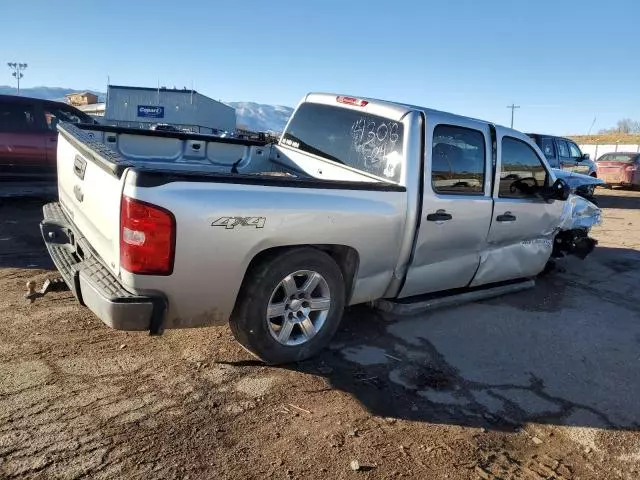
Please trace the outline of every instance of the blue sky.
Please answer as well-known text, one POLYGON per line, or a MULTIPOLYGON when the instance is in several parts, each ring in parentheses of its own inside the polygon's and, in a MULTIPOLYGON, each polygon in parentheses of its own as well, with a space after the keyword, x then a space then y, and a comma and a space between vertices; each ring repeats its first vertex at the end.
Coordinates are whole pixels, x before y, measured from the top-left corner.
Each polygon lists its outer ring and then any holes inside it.
POLYGON ((247 101, 294 106, 307 91, 330 91, 402 101, 481 118, 508 125, 511 113, 505 106, 514 102, 522 107, 516 111, 515 128, 561 134, 586 133, 596 117, 594 131, 611 126, 623 116, 640 120, 640 0, 538 0, 443 0, 315 1, 274 0, 153 2, 140 0, 78 1, 3 1, 0 11, 4 20, 0 35, 0 84, 12 84, 6 61, 28 62, 22 86, 54 86, 106 90, 107 75, 113 84, 144 86, 191 86, 212 97, 226 101, 247 101))

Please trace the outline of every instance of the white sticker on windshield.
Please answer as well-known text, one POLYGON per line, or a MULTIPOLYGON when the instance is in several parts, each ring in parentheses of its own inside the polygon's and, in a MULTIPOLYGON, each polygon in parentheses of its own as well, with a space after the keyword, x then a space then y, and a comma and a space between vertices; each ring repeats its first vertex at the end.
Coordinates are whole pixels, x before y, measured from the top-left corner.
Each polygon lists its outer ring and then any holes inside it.
POLYGON ((398 152, 393 152, 385 156, 386 165, 383 171, 383 176, 390 178, 394 178, 396 174, 396 167, 401 163, 401 158, 398 152))

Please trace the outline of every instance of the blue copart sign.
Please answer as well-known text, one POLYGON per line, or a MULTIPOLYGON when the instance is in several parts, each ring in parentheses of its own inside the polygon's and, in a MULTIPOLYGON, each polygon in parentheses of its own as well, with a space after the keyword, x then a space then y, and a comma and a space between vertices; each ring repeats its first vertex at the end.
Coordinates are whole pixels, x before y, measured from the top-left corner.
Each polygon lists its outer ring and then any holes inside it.
POLYGON ((137 116, 139 117, 162 118, 164 118, 164 106, 159 106, 137 105, 137 116))

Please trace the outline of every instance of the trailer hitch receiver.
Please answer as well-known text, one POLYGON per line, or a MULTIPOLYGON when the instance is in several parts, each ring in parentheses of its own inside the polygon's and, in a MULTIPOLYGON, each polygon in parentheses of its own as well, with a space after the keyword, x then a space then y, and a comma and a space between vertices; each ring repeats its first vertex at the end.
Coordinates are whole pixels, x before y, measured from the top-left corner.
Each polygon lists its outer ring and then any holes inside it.
POLYGON ((34 303, 36 299, 45 296, 48 292, 55 291, 63 291, 68 290, 68 287, 62 278, 58 277, 59 278, 47 279, 40 290, 36 290, 36 282, 33 280, 27 282, 26 286, 28 291, 24 296, 27 299, 32 303, 34 303))

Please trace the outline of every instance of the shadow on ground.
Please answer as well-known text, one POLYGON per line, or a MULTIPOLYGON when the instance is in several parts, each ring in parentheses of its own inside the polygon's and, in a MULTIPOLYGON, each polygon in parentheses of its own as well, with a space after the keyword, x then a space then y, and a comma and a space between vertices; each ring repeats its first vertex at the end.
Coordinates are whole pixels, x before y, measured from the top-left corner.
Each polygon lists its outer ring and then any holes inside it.
MULTIPOLYGON (((640 371, 637 367, 640 349, 640 252, 629 249, 599 247, 587 260, 568 259, 560 263, 561 270, 538 280, 537 288, 500 298, 403 318, 385 315, 364 307, 352 308, 346 313, 342 328, 329 349, 315 359, 285 368, 325 377, 332 387, 349 393, 375 415, 423 422, 451 424, 509 430, 528 422, 628 430, 640 430, 640 371)), ((52 268, 39 234, 42 200, 22 199, 0 200, 0 268, 52 268)), ((614 198, 626 202, 639 202, 640 198, 614 198)))
POLYGON ((605 189, 598 189, 596 196, 598 203, 599 208, 627 209, 640 209, 640 191, 636 191, 628 190, 624 191, 625 195, 620 195, 619 188, 615 188, 615 193, 605 189))
POLYGON ((640 371, 637 367, 640 339, 640 251, 602 248, 584 261, 569 259, 561 264, 560 272, 539 279, 535 289, 499 298, 404 318, 394 318, 363 307, 353 308, 347 312, 342 328, 331 347, 318 358, 293 366, 297 371, 326 377, 331 386, 354 395, 372 414, 416 421, 512 430, 527 422, 609 429, 640 430, 640 371))
POLYGON ((24 197, 0 198, 0 268, 26 268, 43 269, 54 268, 40 235, 39 224, 42 219, 42 206, 51 199, 43 198, 22 196, 24 197))

